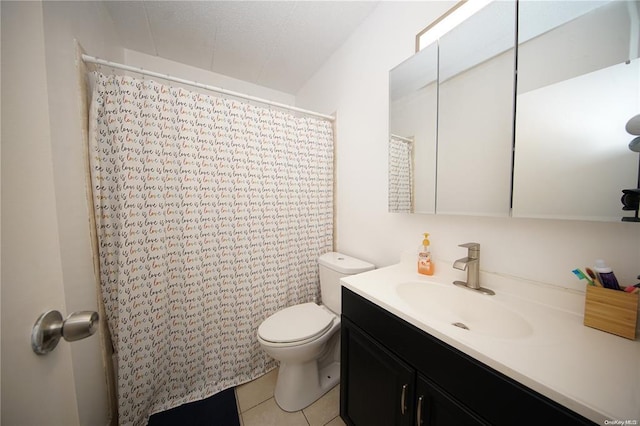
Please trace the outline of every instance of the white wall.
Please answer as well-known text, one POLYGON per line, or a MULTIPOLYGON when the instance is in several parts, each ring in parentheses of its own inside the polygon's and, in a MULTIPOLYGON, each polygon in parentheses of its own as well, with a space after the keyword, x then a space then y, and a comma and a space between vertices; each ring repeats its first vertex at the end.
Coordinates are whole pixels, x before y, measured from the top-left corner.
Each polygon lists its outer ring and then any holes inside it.
MULTIPOLYGON (((294 105, 296 96, 268 88, 220 74, 187 65, 177 62, 131 50, 125 48, 125 57, 124 61, 128 65, 142 68, 184 79, 225 89, 289 105, 294 105)), ((215 92, 207 91, 201 92, 215 95, 215 92)), ((186 87, 190 90, 200 90, 193 87, 186 87)))
POLYGON ((385 266, 398 262, 403 251, 416 250, 421 241, 421 232, 429 231, 435 260, 442 259, 450 262, 467 254, 458 244, 473 241, 482 244, 481 269, 578 289, 585 288, 571 273, 572 269, 593 264, 596 258, 604 258, 613 268, 621 282, 632 283, 640 272, 640 225, 631 223, 613 223, 457 216, 390 214, 387 210, 388 71, 413 54, 415 35, 453 4, 437 2, 383 2, 325 65, 297 94, 297 105, 304 108, 337 113, 337 243, 339 251, 385 266))

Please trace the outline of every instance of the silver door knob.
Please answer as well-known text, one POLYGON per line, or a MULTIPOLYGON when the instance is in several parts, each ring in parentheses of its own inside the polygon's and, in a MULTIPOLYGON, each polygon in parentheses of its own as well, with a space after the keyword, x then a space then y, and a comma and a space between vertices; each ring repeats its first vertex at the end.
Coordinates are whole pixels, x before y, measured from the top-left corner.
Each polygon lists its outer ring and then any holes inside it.
POLYGON ((61 337, 68 341, 76 341, 93 335, 97 329, 98 325, 99 316, 97 312, 89 311, 80 311, 70 314, 64 321, 61 314, 58 310, 52 310, 42 314, 37 320, 33 327, 31 335, 31 343, 33 351, 37 354, 42 355, 51 352, 57 345, 61 337))

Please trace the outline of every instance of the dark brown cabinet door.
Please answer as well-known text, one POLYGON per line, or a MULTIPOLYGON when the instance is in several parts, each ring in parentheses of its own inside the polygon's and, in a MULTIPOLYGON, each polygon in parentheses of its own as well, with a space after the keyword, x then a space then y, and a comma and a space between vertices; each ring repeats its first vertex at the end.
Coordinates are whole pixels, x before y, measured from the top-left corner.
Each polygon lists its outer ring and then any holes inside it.
POLYGON ((409 426, 414 424, 415 370, 362 332, 343 316, 341 332, 341 349, 342 353, 341 370, 341 416, 348 426, 409 426))

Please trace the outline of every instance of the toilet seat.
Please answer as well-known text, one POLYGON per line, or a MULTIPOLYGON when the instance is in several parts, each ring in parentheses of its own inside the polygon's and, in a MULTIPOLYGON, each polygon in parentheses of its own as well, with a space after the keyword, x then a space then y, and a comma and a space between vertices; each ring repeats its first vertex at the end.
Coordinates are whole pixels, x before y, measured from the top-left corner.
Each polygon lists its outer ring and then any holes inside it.
POLYGON ((323 334, 332 326, 333 322, 336 317, 327 310, 314 303, 305 303, 286 308, 272 315, 262 322, 258 329, 258 336, 265 341, 280 344, 300 343, 304 341, 310 341, 323 334))

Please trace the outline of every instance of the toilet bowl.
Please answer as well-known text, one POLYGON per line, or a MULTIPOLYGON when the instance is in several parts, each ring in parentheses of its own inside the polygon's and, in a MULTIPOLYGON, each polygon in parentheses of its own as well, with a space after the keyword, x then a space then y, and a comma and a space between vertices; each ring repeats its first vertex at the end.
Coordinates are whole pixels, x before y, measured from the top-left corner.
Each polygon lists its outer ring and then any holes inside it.
POLYGON ((305 408, 339 383, 340 369, 340 328, 341 296, 340 278, 373 269, 372 264, 339 253, 331 252, 320 256, 319 261, 322 300, 326 304, 305 303, 292 306, 277 312, 263 321, 258 329, 257 338, 263 349, 280 364, 274 395, 276 402, 283 410, 291 412, 305 408))
POLYGON ((334 357, 332 353, 339 338, 340 318, 324 307, 311 302, 300 305, 296 305, 278 312, 263 322, 259 327, 258 340, 266 352, 272 357, 280 362, 280 366, 274 394, 277 403, 284 411, 297 411, 311 404, 339 382, 339 357, 334 357), (295 332, 291 329, 282 336, 277 333, 278 327, 286 322, 294 327, 302 325, 301 330, 294 330, 300 333, 294 338, 295 332))

